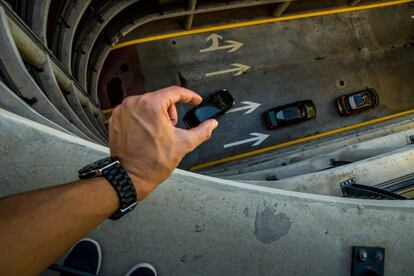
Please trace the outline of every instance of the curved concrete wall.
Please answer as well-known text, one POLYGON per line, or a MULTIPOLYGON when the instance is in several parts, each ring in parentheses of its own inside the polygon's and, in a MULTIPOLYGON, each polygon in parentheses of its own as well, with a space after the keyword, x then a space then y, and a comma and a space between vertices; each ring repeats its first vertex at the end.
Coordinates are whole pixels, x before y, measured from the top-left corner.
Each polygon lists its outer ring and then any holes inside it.
MULTIPOLYGON (((89 57, 91 53, 92 47, 95 43, 98 37, 105 27, 115 16, 123 10, 127 8, 134 3, 138 2, 140 0, 118 0, 110 3, 111 4, 104 5, 103 9, 99 11, 101 17, 104 22, 100 22, 94 21, 89 23, 79 36, 78 40, 78 44, 80 44, 82 49, 87 53, 80 56, 79 65, 79 72, 78 74, 80 83, 85 89, 87 86, 87 78, 86 80, 89 57)), ((94 100, 98 101, 97 96, 94 100)))
POLYGON ((91 0, 75 0, 70 2, 67 14, 66 13, 64 19, 69 28, 63 28, 62 31, 59 42, 60 47, 59 50, 59 56, 61 61, 68 71, 72 72, 71 60, 72 50, 74 39, 75 34, 79 23, 84 13, 90 4, 91 0))
POLYGON ((52 104, 29 73, 26 68, 12 37, 4 10, 0 8, 0 44, 2 48, 0 52, 0 58, 4 66, 9 73, 13 81, 23 95, 29 98, 36 98, 37 100, 32 107, 38 112, 52 121, 68 130, 69 131, 83 138, 89 139, 88 137, 63 116, 57 108, 52 104))
POLYGON ((33 8, 33 16, 34 20, 32 20, 31 24, 31 28, 32 28, 34 32, 42 42, 43 44, 47 46, 47 26, 49 11, 51 0, 44 0, 40 1, 37 1, 33 8))

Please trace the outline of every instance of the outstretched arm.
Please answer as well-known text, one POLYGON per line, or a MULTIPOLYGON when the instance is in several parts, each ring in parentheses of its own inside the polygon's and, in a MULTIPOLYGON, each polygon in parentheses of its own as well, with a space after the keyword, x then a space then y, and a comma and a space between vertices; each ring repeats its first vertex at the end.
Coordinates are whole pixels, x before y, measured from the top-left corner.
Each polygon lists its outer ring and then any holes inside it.
MULTIPOLYGON (((58 186, 20 194, 0 199, 0 275, 23 275, 38 274, 60 256, 77 241, 83 237, 119 208, 119 201, 115 190, 103 177, 93 179, 78 181, 58 186)), ((195 92, 179 87, 170 87, 151 93, 126 98, 121 105, 114 109, 109 124, 109 145, 112 156, 117 156, 123 168, 127 171, 135 186, 139 200, 143 200, 163 181, 172 173, 184 156, 209 138, 217 125, 217 121, 210 120, 191 130, 185 130, 174 127, 178 120, 175 104, 179 102, 199 105, 202 99, 195 92)))

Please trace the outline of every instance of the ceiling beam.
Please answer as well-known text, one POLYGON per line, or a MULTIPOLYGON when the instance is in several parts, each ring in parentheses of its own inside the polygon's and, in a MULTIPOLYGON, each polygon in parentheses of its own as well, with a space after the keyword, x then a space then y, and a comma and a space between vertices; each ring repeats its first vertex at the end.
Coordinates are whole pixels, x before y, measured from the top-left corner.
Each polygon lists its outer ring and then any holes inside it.
POLYGON ((349 4, 350 6, 354 6, 358 5, 361 1, 362 0, 350 0, 349 4))
POLYGON ((197 1, 198 0, 188 0, 188 5, 187 10, 191 11, 192 13, 187 16, 185 20, 184 26, 185 30, 190 30, 192 26, 194 17, 194 12, 196 7, 197 1))
POLYGON ((277 6, 274 10, 272 14, 273 17, 280 17, 286 10, 293 1, 285 1, 287 2, 283 2, 277 5, 277 6))

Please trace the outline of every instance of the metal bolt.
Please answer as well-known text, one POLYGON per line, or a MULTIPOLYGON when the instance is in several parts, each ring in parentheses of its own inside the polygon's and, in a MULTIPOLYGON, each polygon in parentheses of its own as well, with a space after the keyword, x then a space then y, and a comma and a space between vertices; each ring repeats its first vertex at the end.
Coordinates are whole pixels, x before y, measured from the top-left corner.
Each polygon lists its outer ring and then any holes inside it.
POLYGON ((378 251, 377 253, 376 251, 375 257, 375 261, 379 263, 383 261, 384 257, 382 252, 378 251))
POLYGON ((366 251, 367 250, 361 249, 359 252, 359 259, 364 262, 365 261, 367 260, 368 255, 366 251))

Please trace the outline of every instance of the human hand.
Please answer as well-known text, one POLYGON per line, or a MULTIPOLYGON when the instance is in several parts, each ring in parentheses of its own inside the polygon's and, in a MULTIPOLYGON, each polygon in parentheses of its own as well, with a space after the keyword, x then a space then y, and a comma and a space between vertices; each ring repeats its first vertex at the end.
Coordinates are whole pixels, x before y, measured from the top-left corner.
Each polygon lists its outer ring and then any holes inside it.
POLYGON ((178 121, 177 111, 175 105, 178 102, 196 105, 201 103, 202 98, 194 92, 181 87, 173 86, 139 96, 133 96, 125 98, 122 103, 113 110, 109 123, 109 144, 111 155, 118 158, 123 168, 127 171, 135 186, 139 201, 147 196, 163 181, 167 178, 178 165, 185 155, 210 138, 213 131, 219 123, 213 119, 206 121, 195 128, 186 130, 175 127, 178 121))

